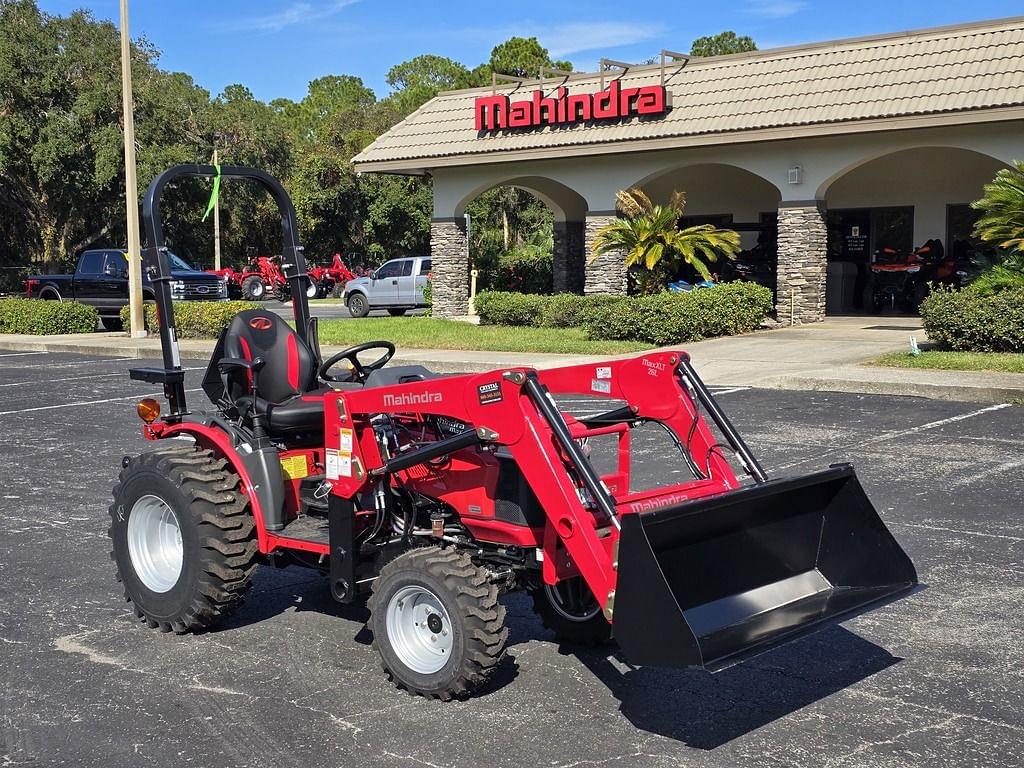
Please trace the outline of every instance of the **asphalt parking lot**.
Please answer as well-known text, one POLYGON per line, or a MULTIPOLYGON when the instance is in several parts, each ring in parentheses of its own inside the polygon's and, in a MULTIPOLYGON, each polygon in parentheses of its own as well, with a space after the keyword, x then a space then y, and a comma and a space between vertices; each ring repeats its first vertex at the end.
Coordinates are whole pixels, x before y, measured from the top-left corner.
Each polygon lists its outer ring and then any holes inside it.
MULTIPOLYGON (((133 405, 154 388, 128 380, 126 370, 136 361, 57 354, 0 352, 0 585, 0 766, 431 766, 917 766, 1020 766, 1024 752, 1024 521, 1024 408, 887 397, 724 388, 719 398, 770 473, 797 473, 851 459, 884 520, 912 558, 926 590, 713 676, 702 672, 630 667, 609 651, 572 652, 558 648, 521 595, 508 596, 509 655, 493 684, 474 700, 445 704, 412 698, 388 685, 369 642, 365 608, 333 604, 324 581, 305 570, 260 568, 249 601, 215 632, 179 637, 150 631, 128 614, 108 554, 106 506, 123 456, 145 449, 133 405)), ((191 370, 187 386, 197 388, 201 370, 191 370)))

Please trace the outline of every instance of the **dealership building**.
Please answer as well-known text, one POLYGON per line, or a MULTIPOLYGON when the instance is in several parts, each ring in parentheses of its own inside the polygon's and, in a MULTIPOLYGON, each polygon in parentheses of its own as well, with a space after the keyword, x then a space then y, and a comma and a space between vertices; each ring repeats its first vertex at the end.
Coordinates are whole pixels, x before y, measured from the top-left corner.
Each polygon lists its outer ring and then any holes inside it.
POLYGON ((812 322, 863 307, 864 275, 872 254, 883 246, 905 251, 935 238, 954 251, 968 247, 975 214, 969 206, 999 169, 1024 156, 1024 17, 819 43, 719 57, 687 59, 663 53, 659 64, 625 67, 610 62, 597 74, 545 74, 538 78, 440 94, 368 146, 353 160, 359 172, 428 175, 432 180, 434 209, 431 227, 435 315, 458 316, 468 312, 470 271, 465 207, 487 189, 507 185, 527 189, 554 211, 554 290, 593 293, 624 293, 628 282, 622 253, 590 256, 594 234, 614 218, 616 192, 638 186, 657 203, 680 189, 687 199, 684 224, 710 223, 738 230, 749 253, 772 263, 779 320, 787 324, 812 322))

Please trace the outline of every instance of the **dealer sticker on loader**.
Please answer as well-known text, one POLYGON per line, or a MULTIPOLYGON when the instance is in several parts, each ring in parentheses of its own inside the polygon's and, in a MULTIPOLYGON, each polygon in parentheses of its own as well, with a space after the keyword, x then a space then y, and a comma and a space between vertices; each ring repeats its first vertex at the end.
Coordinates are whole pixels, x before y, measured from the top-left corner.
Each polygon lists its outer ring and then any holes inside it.
POLYGON ((279 205, 284 236, 281 261, 293 298, 295 328, 263 309, 245 310, 222 332, 203 381, 208 410, 188 409, 167 279, 169 272, 159 212, 162 192, 174 180, 215 175, 213 166, 175 166, 154 179, 145 195, 146 267, 157 288, 164 367, 133 369, 131 378, 164 386, 167 414, 151 399, 139 404, 144 433, 156 448, 125 460, 112 502, 110 535, 119 576, 137 615, 151 627, 182 634, 210 627, 239 605, 257 566, 301 565, 324 573, 335 599, 349 603, 369 596, 370 630, 390 680, 411 693, 447 700, 468 696, 490 677, 505 652, 503 593, 526 589, 545 624, 564 641, 587 644, 616 642, 630 663, 717 670, 843 618, 908 594, 918 582, 914 566, 881 521, 849 465, 835 465, 806 476, 770 479, 681 352, 653 352, 631 359, 544 370, 520 368, 442 377, 419 366, 387 366, 396 348, 387 340, 360 344, 322 361, 303 288, 309 281, 291 201, 279 182, 260 170, 224 166, 221 175, 257 181, 279 205), (631 433, 646 424, 658 424, 672 435, 673 455, 690 477, 663 487, 632 491, 631 433), (596 393, 618 402, 601 414, 576 418, 558 408, 559 396, 596 393), (618 442, 617 467, 601 473, 590 459, 586 444, 597 436, 618 442), (359 356, 376 351, 373 363, 359 356))

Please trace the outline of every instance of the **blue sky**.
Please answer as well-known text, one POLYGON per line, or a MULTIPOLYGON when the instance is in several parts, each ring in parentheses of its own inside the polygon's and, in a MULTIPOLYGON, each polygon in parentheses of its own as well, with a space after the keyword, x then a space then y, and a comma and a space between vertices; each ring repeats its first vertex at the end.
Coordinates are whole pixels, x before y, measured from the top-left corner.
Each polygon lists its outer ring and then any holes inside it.
MULTIPOLYGON (((975 0, 969 3, 920 0, 858 0, 851 2, 812 0, 716 0, 712 2, 673 2, 669 0, 625 0, 521 2, 378 0, 130 0, 132 36, 145 35, 162 51, 161 65, 166 69, 186 71, 215 95, 230 83, 243 82, 261 99, 302 98, 309 80, 328 74, 356 74, 380 96, 387 94, 385 76, 389 66, 423 53, 441 54, 473 66, 487 60, 491 47, 512 35, 535 36, 558 57, 570 59, 578 70, 593 70, 601 56, 631 61, 647 59, 663 48, 686 51, 694 38, 727 29, 752 36, 761 48, 1008 16, 1024 12, 1019 0, 975 0)), ((62 14, 79 7, 87 7, 99 18, 117 19, 118 0, 39 0, 44 11, 62 14)))

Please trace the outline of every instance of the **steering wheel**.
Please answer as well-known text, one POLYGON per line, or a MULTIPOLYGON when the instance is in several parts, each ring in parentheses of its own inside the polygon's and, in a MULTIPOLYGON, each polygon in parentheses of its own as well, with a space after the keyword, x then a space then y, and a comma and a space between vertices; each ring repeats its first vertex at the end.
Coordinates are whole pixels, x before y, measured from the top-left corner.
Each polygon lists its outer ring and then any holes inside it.
POLYGON ((318 374, 321 379, 328 382, 354 382, 363 383, 372 371, 380 369, 388 363, 395 353, 395 345, 390 342, 381 340, 365 342, 348 348, 332 356, 323 362, 319 369, 318 374), (358 359, 358 354, 371 349, 382 349, 386 351, 378 359, 371 363, 365 364, 358 359), (348 371, 343 375, 334 376, 328 371, 342 360, 347 360, 350 366, 348 371))

